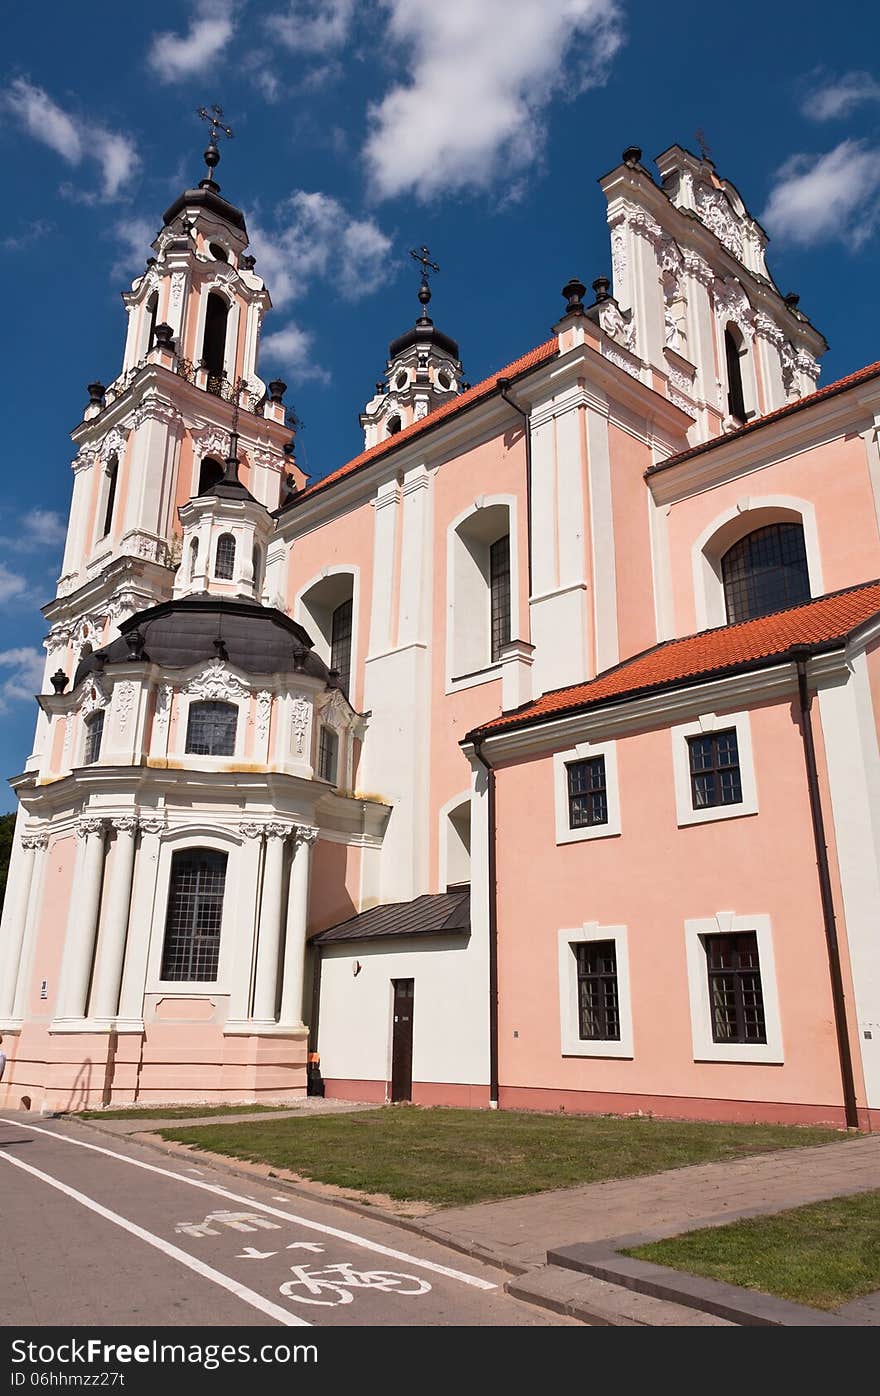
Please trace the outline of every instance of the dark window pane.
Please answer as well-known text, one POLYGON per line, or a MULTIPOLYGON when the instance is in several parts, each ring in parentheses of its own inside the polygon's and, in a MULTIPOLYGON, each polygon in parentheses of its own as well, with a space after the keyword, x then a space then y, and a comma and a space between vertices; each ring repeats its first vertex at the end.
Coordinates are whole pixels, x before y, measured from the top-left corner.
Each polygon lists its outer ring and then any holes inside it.
POLYGON ((330 667, 339 671, 339 683, 343 692, 348 695, 350 682, 353 610, 353 601, 349 599, 341 604, 333 611, 331 623, 331 646, 330 667))
POLYGON ((215 485, 224 477, 225 472, 223 466, 216 460, 210 457, 206 457, 201 461, 198 492, 200 495, 215 485))
POLYGON ((337 780, 338 737, 334 730, 322 725, 320 732, 318 758, 318 772, 320 777, 335 784, 337 780))
POLYGON ((212 292, 207 299, 202 361, 211 377, 220 378, 224 373, 226 336, 229 307, 225 298, 212 292))
POLYGON ((730 730, 688 738, 689 758, 693 808, 698 809, 742 802, 742 794, 736 730, 730 730))
POLYGON ((227 860, 227 854, 207 849, 194 849, 174 853, 172 863, 161 973, 162 980, 215 980, 217 976, 221 924, 227 860))
POLYGON ((99 759, 101 747, 104 722, 104 712, 100 710, 88 719, 86 726, 86 738, 84 760, 85 764, 90 764, 95 762, 99 759))
POLYGON ((616 946, 613 941, 583 943, 576 946, 579 1023, 579 1035, 582 1040, 620 1040, 620 1023, 617 979, 616 946))
POLYGON ((757 940, 755 932, 745 932, 732 935, 707 936, 703 939, 706 956, 713 1040, 722 1043, 763 1043, 767 1040, 757 940))
POLYGON ((568 789, 569 815, 569 825, 572 829, 608 823, 608 811, 604 755, 581 761, 570 763, 566 766, 568 789))
POLYGON ((217 544, 215 563, 215 576, 219 579, 232 579, 234 570, 235 552, 235 540, 232 534, 224 534, 219 537, 217 544))
POLYGON ((744 424, 746 417, 741 362, 741 347, 731 329, 727 327, 724 336, 728 383, 728 407, 729 415, 744 424))
POLYGON ((505 535, 490 546, 491 662, 497 662, 501 657, 501 650, 510 639, 510 613, 511 609, 510 586, 510 542, 509 535, 505 535))
POLYGON ((191 704, 189 709, 186 746, 186 753, 214 756, 234 756, 238 713, 236 705, 219 702, 200 702, 191 704))
POLYGON ((728 623, 734 623, 802 603, 811 597, 803 531, 798 523, 780 523, 766 526, 749 534, 734 545, 722 558, 721 566, 728 623))
POLYGON ((107 469, 108 481, 108 488, 102 537, 106 537, 110 532, 112 526, 117 488, 118 472, 118 457, 114 454, 110 459, 107 469))

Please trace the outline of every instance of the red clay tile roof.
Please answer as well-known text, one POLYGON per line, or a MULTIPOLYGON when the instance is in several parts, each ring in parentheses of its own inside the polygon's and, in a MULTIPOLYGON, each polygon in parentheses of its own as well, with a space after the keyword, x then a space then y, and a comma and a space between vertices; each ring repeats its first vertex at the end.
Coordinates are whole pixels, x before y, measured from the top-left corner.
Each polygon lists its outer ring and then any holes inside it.
POLYGON ((785 406, 751 421, 734 431, 720 435, 649 467, 644 474, 648 477, 694 457, 727 442, 740 439, 762 427, 819 402, 837 395, 851 387, 868 381, 880 375, 880 361, 877 361, 785 406))
POLYGON ((341 467, 294 496, 290 507, 305 497, 310 497, 384 455, 428 429, 490 395, 497 389, 499 379, 514 379, 541 363, 555 356, 558 351, 558 339, 554 336, 429 414, 424 418, 361 453, 341 467))
POLYGON ((863 623, 880 613, 880 580, 875 580, 761 617, 658 644, 585 683, 549 692, 539 699, 487 723, 468 734, 467 741, 514 727, 538 724, 572 712, 633 698, 653 690, 677 687, 712 676, 762 666, 762 662, 780 658, 797 645, 834 648, 863 623))

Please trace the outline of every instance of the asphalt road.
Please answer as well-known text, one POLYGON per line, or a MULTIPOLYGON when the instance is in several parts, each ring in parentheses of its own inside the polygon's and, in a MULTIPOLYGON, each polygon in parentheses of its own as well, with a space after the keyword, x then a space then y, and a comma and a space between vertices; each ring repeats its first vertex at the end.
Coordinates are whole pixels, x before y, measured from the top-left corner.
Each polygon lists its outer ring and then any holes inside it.
POLYGON ((5 1325, 380 1326, 567 1326, 570 1321, 511 1299, 502 1289, 505 1275, 406 1231, 329 1204, 278 1192, 272 1185, 169 1158, 126 1140, 110 1140, 74 1122, 9 1114, 0 1117, 0 1311, 5 1325))

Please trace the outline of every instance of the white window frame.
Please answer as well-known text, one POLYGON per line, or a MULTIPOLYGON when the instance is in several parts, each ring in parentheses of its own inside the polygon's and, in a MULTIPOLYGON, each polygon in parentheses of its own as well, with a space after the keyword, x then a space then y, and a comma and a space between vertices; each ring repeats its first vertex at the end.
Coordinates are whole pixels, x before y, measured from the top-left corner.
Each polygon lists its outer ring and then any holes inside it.
POLYGON ((688 723, 671 727, 673 770, 677 823, 679 827, 753 815, 758 813, 758 797, 755 775, 749 712, 716 714, 707 713, 688 723), (742 802, 697 809, 693 807, 689 760, 688 738, 731 729, 736 730, 742 797, 742 802))
POLYGON ((152 921, 149 963, 145 994, 184 998, 226 996, 231 994, 236 935, 249 934, 254 914, 251 896, 240 875, 240 862, 245 848, 241 842, 216 830, 189 830, 168 834, 160 842, 156 896, 152 921), (224 890, 217 975, 216 980, 164 980, 160 978, 165 938, 172 858, 173 853, 197 848, 206 848, 227 854, 226 877, 224 890))
POLYGON ((615 837, 621 835, 621 821, 616 741, 595 743, 583 742, 566 751, 553 754, 553 765, 556 845, 568 844, 600 838, 615 837), (603 757, 605 762, 606 794, 608 818, 607 823, 577 828, 569 827, 567 765, 592 758, 603 757))
POLYGON ((628 949, 628 931, 625 925, 601 925, 593 921, 574 929, 563 929, 558 931, 558 953, 561 1047, 561 1056, 594 1057, 632 1059, 634 1055, 630 973, 628 949), (576 947, 581 944, 612 940, 615 944, 620 1040, 583 1040, 579 1034, 578 989, 576 947))
POLYGON ((697 624, 697 630, 727 626, 727 617, 720 560, 730 547, 755 530, 776 523, 800 523, 803 529, 811 596, 822 596, 824 589, 815 507, 810 501, 798 497, 778 494, 741 497, 734 506, 717 515, 702 531, 692 546, 691 557, 697 624))
POLYGON ((203 763, 209 769, 220 767, 229 762, 242 762, 244 755, 244 749, 247 721, 250 711, 250 696, 241 699, 231 696, 214 699, 195 694, 184 694, 182 696, 186 701, 178 720, 177 740, 180 750, 176 755, 190 762, 203 763), (211 756, 188 752, 186 748, 191 706, 197 703, 220 701, 238 709, 235 738, 235 751, 227 756, 211 756))
POLYGON ((687 919, 684 924, 694 1061, 767 1064, 783 1064, 784 1056, 771 921, 769 915, 736 916, 733 912, 718 912, 711 918, 687 919), (763 1043, 721 1043, 713 1041, 707 962, 704 941, 705 936, 754 932, 757 939, 767 1042, 763 1043))

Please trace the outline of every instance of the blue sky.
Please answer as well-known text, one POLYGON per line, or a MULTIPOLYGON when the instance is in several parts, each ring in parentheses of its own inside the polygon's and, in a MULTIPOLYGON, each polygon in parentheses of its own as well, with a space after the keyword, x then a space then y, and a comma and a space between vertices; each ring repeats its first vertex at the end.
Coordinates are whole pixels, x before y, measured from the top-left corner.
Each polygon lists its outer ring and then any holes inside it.
MULTIPOLYGON (((831 25, 827 3, 650 6, 630 0, 451 0, 433 8, 401 0, 183 0, 138 8, 99 0, 84 8, 55 2, 47 8, 13 7, 4 14, 6 68, 0 71, 0 136, 6 215, 0 234, 7 300, 5 487, 0 502, 0 773, 20 771, 33 739, 35 674, 45 625, 38 608, 54 595, 70 489, 70 429, 81 417, 87 381, 112 379, 119 369, 125 325, 119 293, 142 268, 163 210, 180 189, 200 177, 205 132, 194 108, 218 101, 235 131, 218 171, 224 194, 245 209, 260 270, 276 302, 265 328, 260 372, 282 374, 303 425, 297 458, 316 477, 357 453, 362 439, 356 417, 384 366, 388 341, 415 319, 417 277, 406 250, 426 241, 441 266, 432 307, 437 324, 460 341, 466 376, 473 382, 544 339, 561 306, 559 287, 574 273, 588 282, 610 270, 603 200, 596 181, 632 142, 644 149, 644 163, 674 142, 694 148, 702 127, 720 175, 732 180, 771 234, 770 270, 829 339, 823 384, 877 357, 877 229, 880 222, 880 80, 866 60, 879 50, 877 12, 840 0, 831 25)), ((0 810, 15 803, 0 787, 0 810)))

